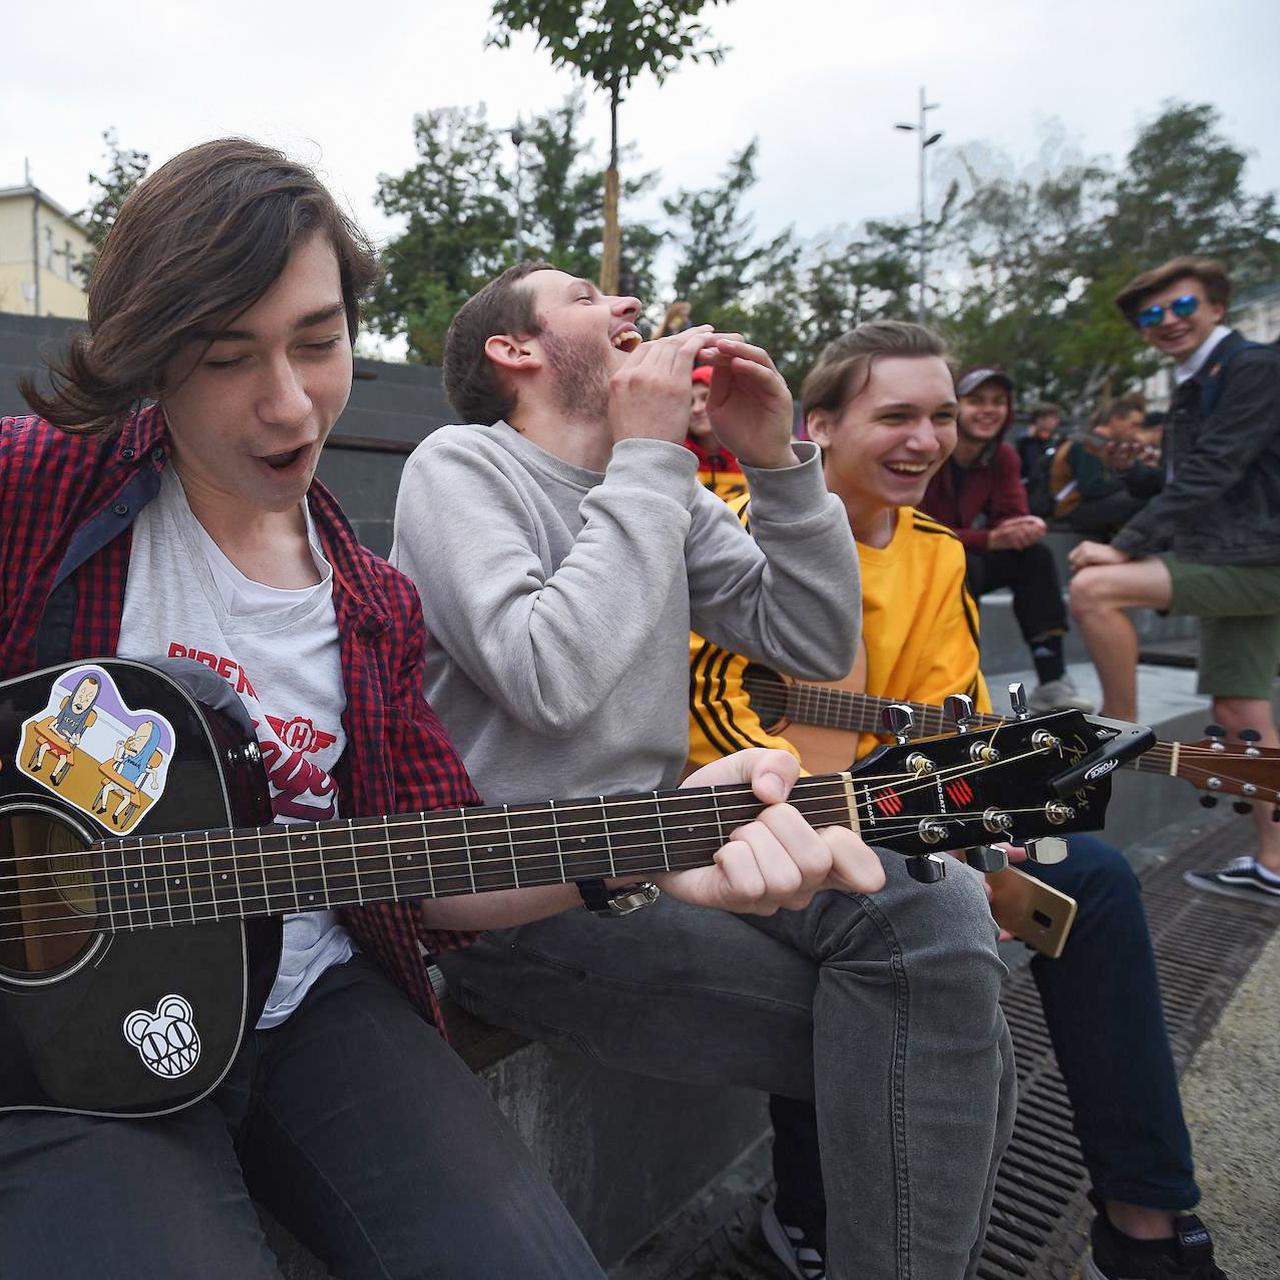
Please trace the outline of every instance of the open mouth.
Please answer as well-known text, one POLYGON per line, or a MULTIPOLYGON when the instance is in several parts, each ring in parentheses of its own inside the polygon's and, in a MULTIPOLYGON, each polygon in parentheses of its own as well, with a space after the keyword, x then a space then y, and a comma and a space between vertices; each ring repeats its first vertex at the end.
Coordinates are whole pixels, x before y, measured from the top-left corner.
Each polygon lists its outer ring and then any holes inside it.
POLYGON ((628 328, 620 331, 611 338, 611 346, 625 354, 635 351, 643 341, 642 335, 634 329, 628 328))
POLYGON ((305 452, 305 445, 295 449, 276 454, 264 456, 259 459, 274 470, 284 470, 295 464, 305 452))
POLYGON ((929 464, 919 463, 887 462, 882 465, 895 474, 908 478, 914 478, 925 474, 929 468, 929 464))

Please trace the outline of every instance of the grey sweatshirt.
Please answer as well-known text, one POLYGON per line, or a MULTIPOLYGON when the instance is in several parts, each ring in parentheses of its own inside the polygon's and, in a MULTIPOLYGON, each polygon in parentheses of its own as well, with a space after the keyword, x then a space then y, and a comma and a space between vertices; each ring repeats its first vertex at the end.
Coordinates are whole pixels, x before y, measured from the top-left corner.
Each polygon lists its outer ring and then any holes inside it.
POLYGON ((726 505, 697 483, 695 455, 678 444, 638 438, 619 442, 603 475, 568 464, 501 423, 490 426, 449 426, 432 433, 407 460, 398 494, 391 559, 420 589, 429 636, 424 657, 424 693, 451 735, 481 795, 496 803, 614 793, 675 785, 687 756, 689 627, 717 644, 805 679, 835 679, 850 670, 860 628, 857 553, 843 506, 825 487, 816 448, 799 443, 800 465, 778 470, 746 470, 752 495, 750 535, 726 505))

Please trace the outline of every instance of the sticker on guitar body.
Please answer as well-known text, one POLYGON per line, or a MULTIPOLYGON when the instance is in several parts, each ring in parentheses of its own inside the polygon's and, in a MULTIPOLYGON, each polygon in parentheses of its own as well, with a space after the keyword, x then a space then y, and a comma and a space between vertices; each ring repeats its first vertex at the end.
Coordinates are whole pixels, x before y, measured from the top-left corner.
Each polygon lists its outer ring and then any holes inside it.
POLYGON ((155 711, 128 707, 110 675, 100 667, 85 664, 62 673, 53 683, 45 709, 23 723, 16 763, 20 771, 115 834, 128 832, 162 796, 177 739, 170 723, 155 711))
POLYGON ((201 1047, 200 1038, 194 1024, 192 1006, 183 996, 170 994, 161 998, 154 1013, 145 1010, 134 1010, 123 1021, 123 1032, 126 1039, 138 1052, 143 1064, 154 1074, 169 1080, 184 1075, 194 1068, 199 1059, 201 1047))

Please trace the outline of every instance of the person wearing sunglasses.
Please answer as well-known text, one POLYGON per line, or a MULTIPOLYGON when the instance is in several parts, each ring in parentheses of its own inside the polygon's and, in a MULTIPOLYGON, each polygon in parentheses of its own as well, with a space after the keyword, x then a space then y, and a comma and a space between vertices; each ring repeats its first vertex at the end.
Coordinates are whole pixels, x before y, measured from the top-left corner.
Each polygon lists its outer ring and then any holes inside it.
MULTIPOLYGON (((1103 715, 1136 720, 1137 637, 1124 609, 1139 606, 1200 617, 1199 691, 1212 696, 1214 720, 1234 737, 1280 747, 1271 701, 1280 653, 1280 350, 1248 341, 1225 323, 1231 283, 1221 262, 1181 256, 1137 277, 1116 298, 1117 306, 1148 344, 1175 362, 1175 383, 1166 431, 1167 478, 1162 490, 1105 545, 1087 540, 1072 550, 1071 608, 1098 671, 1103 691, 1103 715)), ((1187 872, 1187 881, 1198 888, 1280 906, 1280 824, 1269 821, 1271 805, 1254 804, 1259 851, 1231 859, 1221 869, 1187 872)))

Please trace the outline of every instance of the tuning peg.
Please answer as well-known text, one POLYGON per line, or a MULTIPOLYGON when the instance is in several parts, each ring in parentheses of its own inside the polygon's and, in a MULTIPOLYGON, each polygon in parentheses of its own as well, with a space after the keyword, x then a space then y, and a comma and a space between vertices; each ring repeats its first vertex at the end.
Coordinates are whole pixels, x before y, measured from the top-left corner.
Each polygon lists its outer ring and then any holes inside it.
POLYGON ((1246 815, 1251 813, 1253 808, 1252 804, 1246 801, 1237 800, 1233 802, 1232 808, 1237 814, 1246 815))
POLYGON ((946 874, 946 859, 935 854, 919 856, 908 856, 907 861, 907 868, 910 875, 920 883, 933 884, 943 879, 946 874))
POLYGON ((907 743, 914 725, 914 712, 908 704, 895 703, 887 706, 881 711, 881 721, 884 731, 892 735, 899 745, 907 743))
POLYGON ((1218 803, 1218 797, 1208 794, 1202 794, 1199 798, 1199 802, 1201 806, 1207 809, 1213 809, 1218 803))
POLYGON ((1280 805, 1278 805, 1273 808, 1271 815, 1271 820, 1276 823, 1280 823, 1280 805))
POLYGON ((968 865, 983 873, 988 873, 1003 870, 1008 866, 1008 859, 1006 854, 1003 850, 991 845, 981 845, 964 850, 964 856, 968 865))
POLYGON ((1261 734, 1256 729, 1250 728, 1246 728, 1239 731, 1237 735, 1240 741, 1247 743, 1255 743, 1261 740, 1261 734))
POLYGON ((1205 735, 1210 741, 1210 746, 1212 750, 1221 752, 1225 750, 1225 743, 1226 731, 1220 724, 1212 723, 1205 727, 1205 735))
POLYGON ((944 699, 944 708, 947 718, 955 725, 958 732, 963 733, 967 732, 975 719, 975 710, 972 698, 964 694, 951 694, 944 699))
POLYGON ((1068 847, 1065 840, 1055 837, 1045 837, 1037 840, 1026 841, 1024 847, 1029 859, 1040 864, 1051 864, 1063 861, 1068 855, 1068 847))
POLYGON ((1020 681, 1008 684, 1008 693, 1011 709, 1016 720, 1023 720, 1029 718, 1030 713, 1024 684, 1020 681))

